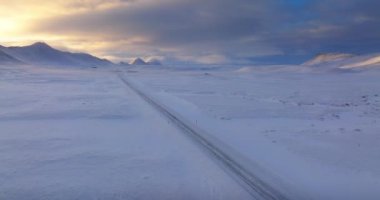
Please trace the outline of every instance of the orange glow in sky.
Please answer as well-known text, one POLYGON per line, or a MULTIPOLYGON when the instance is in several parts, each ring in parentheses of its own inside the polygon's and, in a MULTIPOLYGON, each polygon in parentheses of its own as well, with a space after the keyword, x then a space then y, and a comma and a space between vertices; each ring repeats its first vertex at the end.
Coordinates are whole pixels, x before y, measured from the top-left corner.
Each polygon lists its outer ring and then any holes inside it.
POLYGON ((118 58, 108 54, 108 50, 112 45, 95 36, 86 35, 82 35, 78 33, 59 33, 40 31, 39 27, 45 23, 54 20, 55 18, 68 16, 76 14, 105 10, 126 5, 126 2, 117 0, 56 0, 52 1, 38 0, 14 0, 10 1, 6 0, 0 0, 0 45, 8 46, 27 45, 35 42, 42 41, 46 42, 53 46, 63 49, 73 51, 83 51, 92 53, 98 56, 117 60, 118 58))

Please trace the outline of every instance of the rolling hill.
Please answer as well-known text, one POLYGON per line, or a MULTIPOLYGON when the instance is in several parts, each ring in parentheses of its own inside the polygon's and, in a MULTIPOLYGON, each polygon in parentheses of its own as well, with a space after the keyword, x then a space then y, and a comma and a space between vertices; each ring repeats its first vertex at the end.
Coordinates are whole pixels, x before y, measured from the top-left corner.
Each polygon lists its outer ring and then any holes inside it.
POLYGON ((380 67, 380 55, 379 53, 364 55, 341 54, 334 53, 332 54, 321 54, 310 60, 304 63, 303 66, 304 66, 321 69, 337 69, 341 70, 350 69, 354 70, 357 69, 361 69, 376 68, 380 67))

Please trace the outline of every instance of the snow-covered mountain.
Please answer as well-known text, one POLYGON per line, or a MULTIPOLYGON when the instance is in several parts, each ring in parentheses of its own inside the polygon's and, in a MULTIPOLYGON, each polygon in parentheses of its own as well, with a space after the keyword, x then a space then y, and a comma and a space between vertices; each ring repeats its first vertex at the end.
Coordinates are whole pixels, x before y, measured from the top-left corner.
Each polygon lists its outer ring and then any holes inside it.
POLYGON ((379 53, 375 54, 363 55, 341 54, 337 54, 336 53, 332 54, 321 54, 312 59, 311 60, 304 63, 303 66, 306 66, 321 69, 336 69, 340 70, 349 69, 360 69, 369 68, 380 67, 380 55, 379 53))
POLYGON ((17 47, 8 47, 0 46, 0 51, 10 56, 15 59, 28 64, 48 65, 57 66, 74 66, 93 67, 110 66, 114 64, 106 59, 101 59, 86 53, 74 53, 62 51, 53 48, 45 43, 39 42, 29 46, 17 47))
POLYGON ((322 65, 328 63, 344 60, 356 56, 351 54, 337 53, 327 53, 325 54, 320 54, 315 57, 312 59, 304 63, 303 65, 308 66, 317 66, 322 65))
POLYGON ((151 58, 147 61, 146 61, 141 58, 137 58, 135 59, 129 64, 134 65, 162 65, 160 61, 158 59, 152 58, 151 58))
POLYGON ((376 67, 380 67, 380 54, 372 54, 370 55, 358 56, 351 59, 347 62, 340 68, 347 69, 357 68, 376 67))
POLYGON ((147 64, 144 60, 140 58, 138 58, 134 59, 131 63, 131 65, 147 65, 147 64))
POLYGON ((146 62, 148 65, 162 65, 160 61, 158 59, 152 58, 150 59, 146 62))

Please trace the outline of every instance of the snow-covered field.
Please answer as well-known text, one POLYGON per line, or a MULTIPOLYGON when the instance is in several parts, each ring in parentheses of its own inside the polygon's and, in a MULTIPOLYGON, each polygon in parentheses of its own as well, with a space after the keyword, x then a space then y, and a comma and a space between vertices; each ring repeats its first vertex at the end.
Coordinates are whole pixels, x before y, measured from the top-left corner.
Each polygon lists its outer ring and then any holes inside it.
POLYGON ((157 69, 151 66, 110 69, 94 69, 19 67, 0 67, 0 199, 162 199, 247 199, 251 198, 242 186, 196 144, 122 83, 117 74, 121 74, 145 92, 201 129, 226 151, 233 152, 237 160, 257 176, 292 199, 366 199, 380 199, 380 71, 375 69, 356 72, 325 71, 299 70, 302 66, 284 68, 279 66, 272 70, 251 68, 236 68, 198 67, 175 68, 162 66, 157 69))
POLYGON ((217 164, 180 132, 124 85, 114 72, 105 70, 48 69, 32 67, 0 67, 0 199, 8 200, 103 199, 111 200, 118 199, 250 199, 249 194, 217 164))
POLYGON ((297 194, 300 199, 380 199, 380 191, 380 71, 374 69, 360 72, 321 72, 315 73, 309 70, 296 72, 299 67, 290 67, 288 71, 280 67, 273 70, 256 70, 252 68, 237 70, 214 69, 206 70, 164 70, 144 69, 129 71, 128 75, 141 88, 152 95, 158 100, 211 134, 227 147, 239 153, 253 172, 285 193, 297 194))

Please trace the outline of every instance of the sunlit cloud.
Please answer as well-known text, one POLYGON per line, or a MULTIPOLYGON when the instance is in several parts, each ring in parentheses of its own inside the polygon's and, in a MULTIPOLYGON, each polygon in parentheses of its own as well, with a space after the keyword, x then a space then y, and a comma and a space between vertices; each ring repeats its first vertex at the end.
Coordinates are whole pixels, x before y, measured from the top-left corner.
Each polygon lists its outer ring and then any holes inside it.
POLYGON ((253 0, 136 0, 57 0, 53 1, 37 0, 16 0, 10 1, 0 0, 0 45, 25 45, 39 41, 44 41, 56 47, 71 51, 84 51, 116 61, 128 60, 134 57, 158 57, 170 61, 178 61, 206 63, 222 63, 246 60, 250 62, 258 57, 278 56, 307 55, 328 51, 347 51, 358 53, 380 51, 380 15, 376 8, 380 5, 379 1, 373 0, 253 0))

